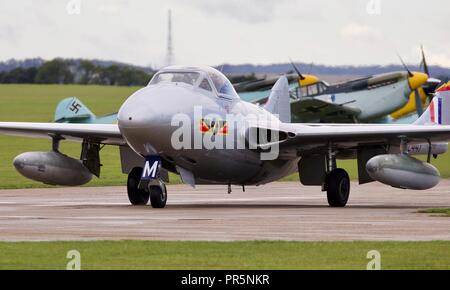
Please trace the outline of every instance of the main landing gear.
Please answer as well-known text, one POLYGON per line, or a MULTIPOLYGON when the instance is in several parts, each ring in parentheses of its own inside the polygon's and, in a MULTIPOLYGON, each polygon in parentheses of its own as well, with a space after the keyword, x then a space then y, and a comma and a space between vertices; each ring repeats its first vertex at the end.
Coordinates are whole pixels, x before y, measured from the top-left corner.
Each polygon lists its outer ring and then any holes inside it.
POLYGON ((127 189, 129 200, 132 205, 147 205, 150 199, 151 206, 154 208, 165 208, 167 201, 167 190, 166 186, 162 181, 158 179, 147 182, 141 182, 142 172, 143 174, 143 168, 137 167, 130 172, 128 176, 127 189))
POLYGON ((337 168, 335 154, 331 145, 329 145, 327 157, 327 173, 325 181, 323 190, 327 192, 327 198, 328 202, 331 207, 345 207, 348 201, 350 192, 350 179, 348 173, 343 169, 337 168))
POLYGON ((350 192, 350 180, 347 172, 343 169, 338 168, 333 170, 327 175, 325 184, 327 193, 328 204, 332 207, 345 207, 348 201, 350 192))

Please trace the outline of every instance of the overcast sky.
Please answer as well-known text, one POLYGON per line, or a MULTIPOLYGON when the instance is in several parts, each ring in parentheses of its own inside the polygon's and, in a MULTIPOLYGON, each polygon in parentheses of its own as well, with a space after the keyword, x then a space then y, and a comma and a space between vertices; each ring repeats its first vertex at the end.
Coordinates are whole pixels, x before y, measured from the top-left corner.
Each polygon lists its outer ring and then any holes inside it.
POLYGON ((317 0, 313 1, 289 0, 177 0, 164 1, 144 0, 0 0, 0 59, 41 57, 47 59, 58 57, 72 58, 77 57, 122 61, 139 65, 151 65, 160 66, 164 64, 167 44, 167 10, 171 7, 173 16, 173 41, 176 64, 189 64, 215 65, 226 62, 235 64, 242 63, 265 64, 269 63, 286 62, 289 55, 296 61, 335 65, 350 64, 379 64, 398 63, 397 52, 403 56, 408 63, 420 63, 419 46, 421 42, 425 47, 430 63, 450 67, 450 0, 317 0))

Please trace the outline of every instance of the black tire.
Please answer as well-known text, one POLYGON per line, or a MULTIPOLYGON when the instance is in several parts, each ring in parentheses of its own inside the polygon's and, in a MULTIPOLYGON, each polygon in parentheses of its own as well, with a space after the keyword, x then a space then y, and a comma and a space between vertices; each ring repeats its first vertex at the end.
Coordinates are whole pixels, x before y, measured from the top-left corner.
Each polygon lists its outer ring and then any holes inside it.
POLYGON ((141 178, 142 172, 143 169, 141 168, 136 167, 129 173, 128 177, 127 186, 128 198, 132 205, 147 205, 149 200, 150 194, 148 191, 139 189, 138 186, 141 178))
POLYGON ((166 206, 167 200, 167 191, 165 185, 164 186, 163 184, 164 188, 162 188, 159 186, 151 186, 150 189, 150 198, 151 204, 153 208, 163 208, 166 206))
POLYGON ((345 170, 341 169, 334 169, 327 177, 326 185, 328 202, 331 207, 345 207, 348 201, 350 192, 350 180, 348 174, 345 170))

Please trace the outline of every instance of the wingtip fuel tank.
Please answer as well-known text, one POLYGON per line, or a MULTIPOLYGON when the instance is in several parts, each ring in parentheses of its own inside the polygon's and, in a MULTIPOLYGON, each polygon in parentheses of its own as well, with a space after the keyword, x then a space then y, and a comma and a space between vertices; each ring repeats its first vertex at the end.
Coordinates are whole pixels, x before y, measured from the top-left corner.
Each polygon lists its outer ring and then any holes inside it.
POLYGON ((417 190, 425 190, 435 187, 440 181, 440 173, 434 166, 428 163, 421 161, 406 154, 392 154, 388 155, 378 155, 369 160, 366 165, 366 169, 370 177, 375 180, 384 184, 397 188, 417 190))
POLYGON ((54 151, 49 152, 27 152, 19 155, 14 159, 13 164, 16 169, 20 174, 29 179, 51 185, 72 186, 76 186, 83 185, 90 182, 93 176, 89 170, 80 161, 54 151))

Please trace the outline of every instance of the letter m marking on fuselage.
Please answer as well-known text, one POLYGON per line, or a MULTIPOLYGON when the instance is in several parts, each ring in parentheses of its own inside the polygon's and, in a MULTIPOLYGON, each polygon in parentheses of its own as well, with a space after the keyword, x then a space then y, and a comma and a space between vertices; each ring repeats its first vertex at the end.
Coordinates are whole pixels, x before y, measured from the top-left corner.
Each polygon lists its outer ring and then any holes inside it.
POLYGON ((141 179, 144 180, 151 180, 156 179, 159 177, 160 159, 159 157, 155 156, 149 156, 151 157, 147 157, 145 162, 141 179))

